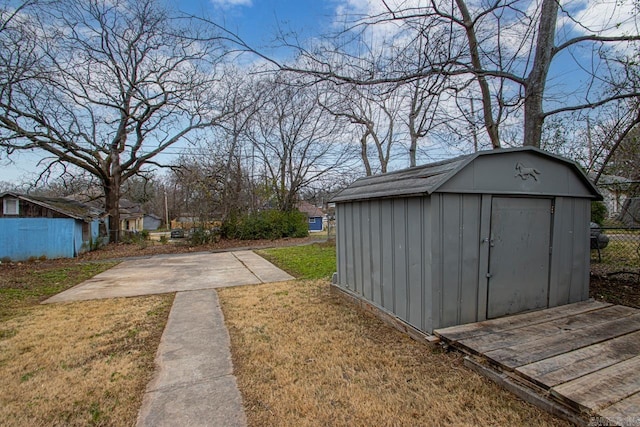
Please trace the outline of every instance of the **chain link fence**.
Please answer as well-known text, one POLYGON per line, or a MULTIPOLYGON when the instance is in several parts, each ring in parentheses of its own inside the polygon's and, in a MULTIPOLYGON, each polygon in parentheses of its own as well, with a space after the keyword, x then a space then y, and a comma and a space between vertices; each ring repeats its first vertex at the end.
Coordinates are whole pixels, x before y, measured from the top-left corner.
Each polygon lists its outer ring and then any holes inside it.
POLYGON ((640 228, 602 227, 592 227, 591 232, 591 266, 592 274, 609 277, 618 276, 622 278, 633 278, 640 282, 640 228))

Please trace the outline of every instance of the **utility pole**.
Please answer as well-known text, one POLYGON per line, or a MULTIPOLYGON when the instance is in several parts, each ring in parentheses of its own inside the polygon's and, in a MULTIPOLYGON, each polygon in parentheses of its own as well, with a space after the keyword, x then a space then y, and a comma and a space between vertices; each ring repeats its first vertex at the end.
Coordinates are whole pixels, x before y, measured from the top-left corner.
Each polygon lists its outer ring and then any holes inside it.
POLYGON ((170 230, 169 216, 168 211, 168 209, 167 194, 165 189, 164 193, 165 211, 165 219, 166 229, 169 230, 170 230))

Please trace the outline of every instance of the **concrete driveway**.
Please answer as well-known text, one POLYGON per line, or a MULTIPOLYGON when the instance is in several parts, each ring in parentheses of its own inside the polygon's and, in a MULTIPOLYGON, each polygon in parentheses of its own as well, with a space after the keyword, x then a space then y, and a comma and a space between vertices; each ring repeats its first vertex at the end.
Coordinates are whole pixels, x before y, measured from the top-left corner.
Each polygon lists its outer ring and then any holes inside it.
POLYGON ((157 367, 154 377, 147 387, 137 419, 137 427, 172 427, 176 426, 195 427, 246 427, 247 422, 233 369, 230 350, 230 339, 215 289, 221 287, 285 281, 295 279, 251 251, 164 255, 125 261, 75 287, 49 298, 45 303, 52 303, 107 298, 126 297, 177 292, 155 359, 157 367))
POLYGON ((83 283, 47 299, 44 303, 52 303, 95 299, 138 296, 183 291, 201 290, 232 286, 274 282, 292 280, 292 276, 279 269, 261 257, 250 251, 239 251, 219 253, 203 253, 151 256, 151 257, 125 261, 113 268, 97 275, 83 283))

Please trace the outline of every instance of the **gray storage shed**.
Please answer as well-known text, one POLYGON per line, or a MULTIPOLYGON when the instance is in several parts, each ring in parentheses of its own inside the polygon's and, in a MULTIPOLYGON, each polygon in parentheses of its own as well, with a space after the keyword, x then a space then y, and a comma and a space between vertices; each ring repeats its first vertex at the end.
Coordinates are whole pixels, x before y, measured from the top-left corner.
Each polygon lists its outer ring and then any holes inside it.
POLYGON ((357 180, 333 199, 336 204, 338 287, 365 300, 423 332, 432 333, 433 329, 489 319, 530 310, 552 307, 588 299, 590 250, 589 233, 590 201, 602 199, 597 190, 574 162, 531 147, 480 152, 436 163, 357 180))

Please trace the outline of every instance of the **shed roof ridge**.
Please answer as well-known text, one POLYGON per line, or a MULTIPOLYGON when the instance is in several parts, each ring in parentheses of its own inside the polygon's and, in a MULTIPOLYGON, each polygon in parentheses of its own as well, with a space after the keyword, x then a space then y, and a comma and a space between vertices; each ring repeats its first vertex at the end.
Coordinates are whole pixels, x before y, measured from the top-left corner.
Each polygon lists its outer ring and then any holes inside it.
POLYGON ((442 190, 447 183, 480 157, 513 153, 527 153, 534 156, 540 156, 560 163, 571 169, 577 177, 587 189, 596 199, 600 196, 596 188, 580 168, 575 161, 547 152, 536 147, 526 146, 479 151, 445 160, 383 174, 364 177, 357 180, 332 198, 333 202, 364 200, 382 197, 415 196, 431 194, 442 190))

